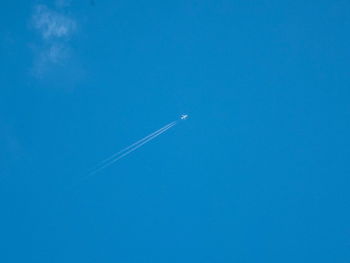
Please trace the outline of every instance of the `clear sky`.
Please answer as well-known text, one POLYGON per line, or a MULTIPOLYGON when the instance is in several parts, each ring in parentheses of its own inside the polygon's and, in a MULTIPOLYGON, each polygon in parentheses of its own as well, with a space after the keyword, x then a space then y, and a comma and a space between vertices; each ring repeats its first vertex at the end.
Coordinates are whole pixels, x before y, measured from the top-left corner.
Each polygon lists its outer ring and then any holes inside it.
POLYGON ((123 0, 22 1, 3 0, 0 13, 0 262, 66 263, 73 262, 171 263, 286 262, 350 262, 350 194, 349 189, 350 119, 350 36, 350 2, 345 0, 326 1, 228 0, 131 1, 123 0), (189 114, 190 118, 107 169, 71 188, 92 167, 104 158, 179 117, 183 113, 189 114))

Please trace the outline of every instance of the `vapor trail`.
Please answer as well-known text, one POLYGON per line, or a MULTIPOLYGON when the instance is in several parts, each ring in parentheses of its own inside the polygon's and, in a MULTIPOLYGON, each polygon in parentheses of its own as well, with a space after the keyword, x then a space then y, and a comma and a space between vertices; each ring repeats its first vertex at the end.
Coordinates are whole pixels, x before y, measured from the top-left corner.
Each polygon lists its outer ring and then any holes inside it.
POLYGON ((143 145, 152 140, 166 131, 178 123, 175 121, 169 124, 168 124, 154 132, 150 134, 136 142, 127 147, 101 162, 95 169, 88 174, 90 176, 95 174, 98 172, 114 163, 130 153, 134 151, 143 145))
POLYGON ((176 121, 174 121, 166 125, 152 133, 148 135, 134 143, 128 146, 114 154, 108 157, 102 161, 93 168, 92 167, 92 171, 99 169, 99 168, 111 160, 115 158, 119 155, 142 142, 170 126, 176 123, 176 121))

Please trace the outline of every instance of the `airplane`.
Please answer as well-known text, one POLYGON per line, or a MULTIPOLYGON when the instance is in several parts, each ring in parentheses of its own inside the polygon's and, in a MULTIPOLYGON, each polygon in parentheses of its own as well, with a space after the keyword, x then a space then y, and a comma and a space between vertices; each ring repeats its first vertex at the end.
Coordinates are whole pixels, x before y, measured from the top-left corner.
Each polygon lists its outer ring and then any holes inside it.
POLYGON ((188 116, 187 114, 183 114, 183 116, 182 114, 180 118, 182 119, 180 120, 185 120, 189 117, 188 116))

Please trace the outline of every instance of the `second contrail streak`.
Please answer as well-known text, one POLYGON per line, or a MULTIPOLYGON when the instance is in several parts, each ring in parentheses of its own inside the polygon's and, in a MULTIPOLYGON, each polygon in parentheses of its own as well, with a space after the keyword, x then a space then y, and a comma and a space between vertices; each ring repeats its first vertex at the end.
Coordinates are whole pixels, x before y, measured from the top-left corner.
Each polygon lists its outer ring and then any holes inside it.
POLYGON ((168 124, 154 132, 148 135, 136 142, 127 147, 120 151, 114 154, 110 157, 101 162, 94 170, 89 173, 89 176, 93 175, 97 173, 107 167, 119 160, 125 156, 139 148, 143 145, 165 132, 178 123, 175 121, 168 124))
POLYGON ((152 133, 148 135, 134 143, 128 146, 102 161, 97 165, 93 168, 93 170, 97 170, 100 167, 104 165, 108 162, 132 148, 156 134, 157 134, 170 126, 172 126, 177 122, 175 121, 172 122, 166 125, 152 133))

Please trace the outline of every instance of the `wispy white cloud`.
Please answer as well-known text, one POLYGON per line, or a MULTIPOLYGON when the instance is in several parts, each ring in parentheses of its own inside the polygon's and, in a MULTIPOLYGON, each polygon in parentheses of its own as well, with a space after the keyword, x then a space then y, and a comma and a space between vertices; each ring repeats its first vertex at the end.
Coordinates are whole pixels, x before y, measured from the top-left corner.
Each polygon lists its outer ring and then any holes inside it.
POLYGON ((51 45, 49 49, 47 51, 47 55, 49 60, 55 63, 58 63, 63 60, 69 57, 69 50, 65 46, 57 44, 54 45, 51 45))
POLYGON ((60 43, 51 43, 46 47, 37 48, 33 51, 35 52, 35 57, 32 72, 35 76, 40 78, 44 77, 46 73, 51 72, 51 74, 60 67, 65 66, 69 60, 71 53, 71 49, 68 45, 60 43))
POLYGON ((56 0, 55 3, 56 6, 62 8, 69 7, 71 3, 71 0, 56 0))
POLYGON ((39 32, 43 39, 48 40, 53 39, 66 38, 70 36, 74 31, 76 27, 76 22, 71 18, 67 16, 54 11, 43 5, 37 5, 33 17, 34 26, 39 32))
POLYGON ((69 7, 70 1, 68 0, 56 0, 55 4, 57 8, 50 8, 45 5, 38 5, 34 7, 34 11, 32 17, 32 26, 38 34, 40 38, 34 46, 35 56, 32 71, 36 77, 43 77, 46 71, 51 70, 52 66, 57 66, 65 64, 69 59, 72 53, 72 49, 69 44, 71 37, 76 30, 77 24, 74 18, 62 12, 62 10, 58 8, 69 7))

